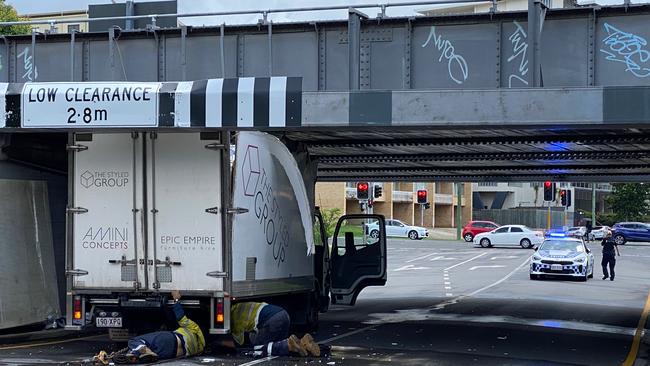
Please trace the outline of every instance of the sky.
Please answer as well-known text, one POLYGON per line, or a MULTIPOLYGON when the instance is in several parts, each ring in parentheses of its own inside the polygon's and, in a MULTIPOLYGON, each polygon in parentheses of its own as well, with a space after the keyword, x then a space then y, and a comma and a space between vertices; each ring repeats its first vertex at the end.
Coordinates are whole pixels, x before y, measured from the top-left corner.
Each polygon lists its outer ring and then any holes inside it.
MULTIPOLYGON (((342 5, 375 4, 412 2, 412 0, 279 0, 178 0, 178 13, 218 12, 244 10, 284 9, 289 8, 323 6, 342 5)), ((10 4, 16 8, 19 14, 23 14, 86 9, 89 4, 108 3, 112 0, 6 0, 6 3, 10 4)), ((337 11, 288 13, 270 15, 269 19, 275 22, 300 21, 331 19, 347 19, 347 10, 337 11)), ((256 23, 262 17, 259 15, 246 15, 242 16, 213 17, 203 18, 188 18, 182 19, 183 23, 189 25, 211 25, 224 23, 231 24, 239 24, 256 23)), ((387 16, 398 16, 413 15, 420 10, 438 6, 424 6, 387 8, 387 16)), ((375 17, 379 12, 378 8, 359 9, 371 17, 375 17)), ((598 4, 621 4, 624 0, 598 0, 598 4)), ((594 0, 579 0, 579 3, 592 3, 594 0)), ((144 2, 148 0, 134 0, 138 2, 144 2)), ((124 0, 117 0, 117 2, 124 2, 124 0)))

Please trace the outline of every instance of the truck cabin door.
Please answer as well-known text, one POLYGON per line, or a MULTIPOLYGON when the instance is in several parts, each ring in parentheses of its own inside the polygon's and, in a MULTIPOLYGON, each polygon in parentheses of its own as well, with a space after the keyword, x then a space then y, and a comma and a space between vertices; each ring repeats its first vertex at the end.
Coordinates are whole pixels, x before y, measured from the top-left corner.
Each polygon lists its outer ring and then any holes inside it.
POLYGON ((354 305, 359 292, 367 286, 384 286, 387 279, 387 269, 385 221, 383 215, 370 215, 356 214, 343 216, 338 221, 332 241, 331 262, 331 283, 332 303, 347 305, 354 305), (379 228, 379 235, 369 235, 368 228, 379 228))

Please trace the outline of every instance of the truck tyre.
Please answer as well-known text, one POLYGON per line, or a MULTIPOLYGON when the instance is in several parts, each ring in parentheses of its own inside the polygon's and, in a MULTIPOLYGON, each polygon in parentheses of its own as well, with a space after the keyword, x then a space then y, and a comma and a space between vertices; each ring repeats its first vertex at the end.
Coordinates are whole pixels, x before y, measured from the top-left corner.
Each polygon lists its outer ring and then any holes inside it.
POLYGON ((320 295, 315 291, 310 294, 309 298, 311 299, 308 304, 309 307, 307 311, 306 320, 306 326, 309 332, 315 332, 318 328, 320 308, 320 295))

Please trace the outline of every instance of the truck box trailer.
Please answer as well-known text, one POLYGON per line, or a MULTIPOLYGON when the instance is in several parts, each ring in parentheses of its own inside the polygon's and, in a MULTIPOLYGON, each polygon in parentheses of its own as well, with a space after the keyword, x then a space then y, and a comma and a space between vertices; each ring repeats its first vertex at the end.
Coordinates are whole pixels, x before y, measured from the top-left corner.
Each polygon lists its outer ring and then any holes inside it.
POLYGON ((247 300, 261 300, 282 305, 289 310, 293 322, 314 326, 320 311, 326 311, 330 302, 352 306, 362 288, 386 283, 386 247, 383 215, 353 215, 341 217, 333 238, 326 238, 321 217, 313 207, 301 171, 292 154, 277 137, 262 132, 196 131, 134 131, 129 132, 91 131, 69 133, 69 159, 68 188, 66 321, 68 329, 80 329, 87 326, 139 329, 146 326, 148 315, 158 321, 170 302, 169 291, 177 289, 184 293, 183 304, 209 327, 209 334, 228 334, 230 329, 229 309, 232 302, 247 300), (368 236, 365 227, 376 223, 383 232, 376 239, 368 236))

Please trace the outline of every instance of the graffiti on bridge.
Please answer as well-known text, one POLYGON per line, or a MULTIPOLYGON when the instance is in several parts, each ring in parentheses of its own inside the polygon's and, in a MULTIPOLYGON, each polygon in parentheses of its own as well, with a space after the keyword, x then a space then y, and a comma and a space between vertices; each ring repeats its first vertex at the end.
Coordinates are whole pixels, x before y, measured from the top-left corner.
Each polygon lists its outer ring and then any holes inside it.
POLYGON ((625 71, 629 71, 635 76, 639 78, 650 77, 650 51, 646 50, 647 40, 637 35, 623 31, 613 26, 608 23, 604 23, 604 28, 607 34, 602 42, 605 47, 599 50, 606 55, 606 60, 622 63, 626 65, 625 71))
POLYGON ((422 46, 424 49, 432 40, 435 47, 440 53, 438 60, 438 62, 442 62, 443 58, 447 60, 447 64, 449 76, 455 83, 460 84, 467 80, 469 71, 467 63, 463 57, 455 53, 455 48, 451 42, 442 38, 442 35, 436 35, 436 26, 431 26, 429 35, 426 41, 422 46))

